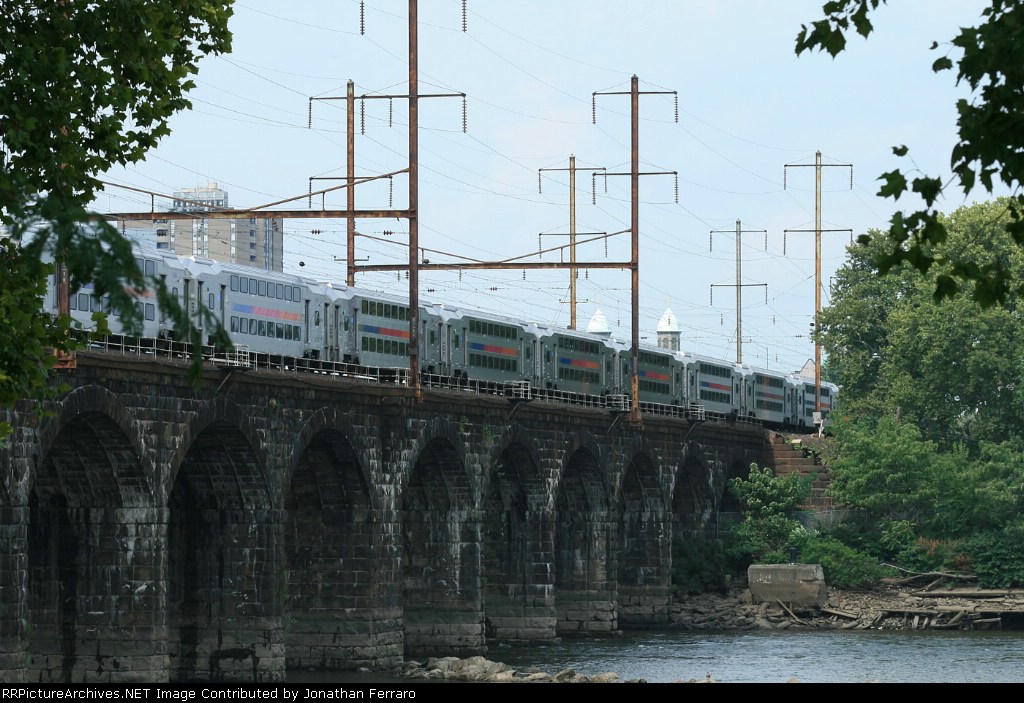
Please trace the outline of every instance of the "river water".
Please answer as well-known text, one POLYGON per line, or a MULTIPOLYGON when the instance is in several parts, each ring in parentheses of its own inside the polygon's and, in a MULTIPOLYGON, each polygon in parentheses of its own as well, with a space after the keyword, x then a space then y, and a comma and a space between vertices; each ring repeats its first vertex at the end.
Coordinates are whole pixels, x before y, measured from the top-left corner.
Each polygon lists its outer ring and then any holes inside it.
MULTIPOLYGON (((533 668, 552 673, 569 667, 587 676, 609 671, 618 673, 620 681, 642 679, 656 684, 710 677, 720 683, 784 683, 791 680, 805 683, 1024 683, 1024 632, 856 631, 763 631, 711 633, 673 630, 630 633, 611 639, 568 640, 559 645, 528 648, 498 648, 486 656, 520 669, 533 668)), ((331 682, 389 683, 409 680, 393 679, 375 674, 325 674, 309 672, 290 672, 288 682, 324 683, 331 682)))

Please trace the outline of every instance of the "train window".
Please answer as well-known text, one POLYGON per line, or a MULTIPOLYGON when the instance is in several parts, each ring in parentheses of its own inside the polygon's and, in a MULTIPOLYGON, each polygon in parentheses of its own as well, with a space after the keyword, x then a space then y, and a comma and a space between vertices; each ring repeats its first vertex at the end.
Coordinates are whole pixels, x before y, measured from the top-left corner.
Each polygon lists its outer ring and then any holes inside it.
POLYGON ((314 326, 319 327, 320 323, 320 312, 321 311, 318 310, 314 311, 314 326))
POLYGON ((262 320, 257 321, 253 320, 250 324, 250 331, 252 332, 253 327, 254 323, 256 326, 256 330, 255 334, 259 336, 267 336, 266 327, 266 322, 262 320))
POLYGON ((299 326, 293 326, 293 339, 298 340, 302 339, 301 338, 301 330, 299 326))
POLYGON ((230 291, 239 291, 239 277, 236 275, 231 275, 230 280, 230 291))
POLYGON ((528 346, 525 350, 525 357, 527 360, 531 359, 532 355, 531 349, 528 346))
POLYGON ((99 298, 91 297, 90 302, 90 307, 92 312, 98 312, 102 310, 102 302, 99 298))
POLYGON ((155 305, 151 303, 147 303, 145 306, 145 320, 150 321, 155 320, 155 305))
POLYGON ((266 282, 261 279, 258 283, 258 296, 266 296, 266 282))
MULTIPOLYGON (((142 317, 144 313, 143 303, 139 302, 135 303, 136 312, 139 317, 142 317)), ((87 310, 89 308, 83 308, 83 310, 87 310)), ((80 303, 82 302, 80 299, 80 303)))
POLYGON ((171 292, 172 294, 172 296, 176 298, 178 295, 178 291, 177 287, 173 287, 171 292))
POLYGON ((400 309, 400 314, 399 319, 405 322, 408 318, 408 308, 403 307, 401 308, 400 309))
POLYGON ((430 330, 429 341, 430 345, 435 345, 436 343, 436 334, 434 330, 430 330))
POLYGON ((237 316, 232 316, 230 319, 230 331, 237 333, 238 331, 238 320, 237 316))
POLYGON ((298 302, 302 300, 302 295, 300 287, 295 286, 297 287, 293 287, 293 295, 292 297, 294 301, 298 302))
POLYGON ((145 260, 145 274, 150 277, 155 276, 155 261, 151 260, 145 260))
POLYGON ((267 282, 267 291, 266 296, 269 298, 276 298, 276 291, 275 284, 271 282, 267 282))
POLYGON ((284 339, 290 341, 293 339, 292 334, 292 325, 284 325, 284 339))
POLYGON ((349 331, 349 317, 345 316, 343 320, 343 327, 344 331, 349 331))
POLYGON ((393 317, 392 316, 392 306, 389 304, 385 304, 384 309, 384 317, 389 318, 393 317))
POLYGON ((276 323, 276 339, 284 339, 284 325, 281 323, 276 323))
POLYGON ((70 309, 73 310, 78 310, 77 297, 76 295, 72 295, 71 297, 70 295, 70 309))
POLYGON ((214 293, 210 293, 208 296, 208 308, 212 310, 215 309, 215 297, 214 293))
POLYGON ((458 349, 460 346, 459 335, 457 332, 453 337, 452 344, 453 348, 458 349))
MULTIPOLYGON (((248 287, 247 292, 251 295, 257 295, 257 280, 254 278, 248 278, 248 287)), ((243 278, 242 285, 242 291, 246 293, 245 280, 243 278)))

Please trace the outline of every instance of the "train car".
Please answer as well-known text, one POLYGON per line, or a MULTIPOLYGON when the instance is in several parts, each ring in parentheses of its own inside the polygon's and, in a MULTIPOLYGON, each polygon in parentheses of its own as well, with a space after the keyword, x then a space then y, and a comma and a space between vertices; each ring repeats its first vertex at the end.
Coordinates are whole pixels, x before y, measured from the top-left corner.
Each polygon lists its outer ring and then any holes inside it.
MULTIPOLYGON (((686 405, 685 385, 683 381, 685 365, 674 352, 666 349, 644 345, 638 351, 638 376, 639 396, 641 402, 673 406, 686 405)), ((629 385, 629 365, 631 350, 627 347, 624 353, 623 377, 629 385)), ((628 394, 632 389, 626 389, 628 394)))
POLYGON ((703 406, 705 410, 726 415, 733 414, 738 415, 740 410, 743 377, 741 367, 733 362, 725 361, 704 356, 686 353, 682 354, 685 370, 687 389, 687 398, 689 403, 703 406))
POLYGON ((743 381, 740 410, 741 415, 757 419, 768 425, 782 427, 792 425, 796 419, 797 407, 794 386, 788 374, 750 366, 742 366, 743 381))
POLYGON ((353 334, 353 352, 347 360, 366 366, 385 368, 406 368, 408 364, 410 334, 409 327, 409 308, 407 299, 393 294, 355 290, 349 301, 348 323, 353 334))
POLYGON ((454 374, 491 384, 505 384, 527 380, 533 353, 530 343, 530 330, 528 325, 509 317, 472 310, 458 308, 452 311, 449 324, 451 331, 451 364, 454 374))
MULTIPOLYGON (((796 400, 798 413, 794 424, 799 427, 815 427, 816 398, 815 383, 807 378, 798 376, 793 378, 796 388, 796 400)), ((820 406, 823 419, 835 408, 838 398, 838 387, 834 384, 827 382, 822 382, 820 388, 820 406)))
POLYGON ((591 333, 540 325, 532 325, 535 361, 533 383, 537 388, 591 396, 600 396, 613 393, 619 381, 616 377, 616 348, 608 339, 591 333))
MULTIPOLYGON (((189 269, 198 278, 195 287, 196 302, 212 311, 227 332, 234 345, 281 356, 308 357, 318 348, 314 340, 315 314, 319 301, 313 298, 314 284, 307 279, 292 275, 258 270, 234 264, 223 264, 209 259, 198 259, 191 260, 189 269)), ((188 280, 185 298, 191 308, 188 280)))

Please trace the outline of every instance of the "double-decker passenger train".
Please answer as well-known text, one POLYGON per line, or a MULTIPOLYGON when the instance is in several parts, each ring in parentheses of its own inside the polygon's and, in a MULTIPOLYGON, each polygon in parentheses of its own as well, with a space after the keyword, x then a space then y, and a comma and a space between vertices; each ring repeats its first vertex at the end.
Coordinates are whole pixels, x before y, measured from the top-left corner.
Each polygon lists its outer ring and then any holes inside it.
MULTIPOLYGON (((410 336, 408 300, 399 296, 194 257, 180 257, 167 251, 136 247, 137 263, 147 278, 163 278, 168 290, 201 326, 201 308, 205 308, 219 321, 237 349, 294 361, 290 367, 321 371, 342 367, 393 371, 392 378, 408 366, 410 336)), ((421 303, 419 313, 419 367, 428 383, 471 385, 484 392, 525 394, 570 402, 585 402, 620 409, 628 407, 631 390, 631 346, 608 336, 567 329, 441 303, 421 303)), ((755 420, 767 425, 788 428, 813 427, 817 403, 825 415, 835 406, 838 388, 823 382, 816 401, 815 384, 802 377, 698 355, 641 344, 638 360, 639 397, 643 411, 682 414, 704 413, 755 420)), ((174 335, 150 290, 137 293, 137 306, 144 323, 143 338, 167 341, 174 335)), ((92 324, 92 312, 110 310, 108 301, 95 297, 88 285, 71 294, 71 316, 86 329, 92 324)), ((58 309, 52 275, 47 306, 58 309)), ((117 317, 110 317, 109 328, 120 333, 117 317)))

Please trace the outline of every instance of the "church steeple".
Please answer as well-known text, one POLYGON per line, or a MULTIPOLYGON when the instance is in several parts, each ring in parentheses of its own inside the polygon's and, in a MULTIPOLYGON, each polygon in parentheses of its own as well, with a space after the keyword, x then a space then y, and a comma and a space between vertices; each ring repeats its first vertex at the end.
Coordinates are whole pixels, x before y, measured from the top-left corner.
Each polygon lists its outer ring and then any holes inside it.
POLYGON ((658 347, 668 349, 674 351, 680 351, 680 344, 681 330, 677 318, 669 306, 664 312, 658 324, 657 331, 657 343, 658 347))

